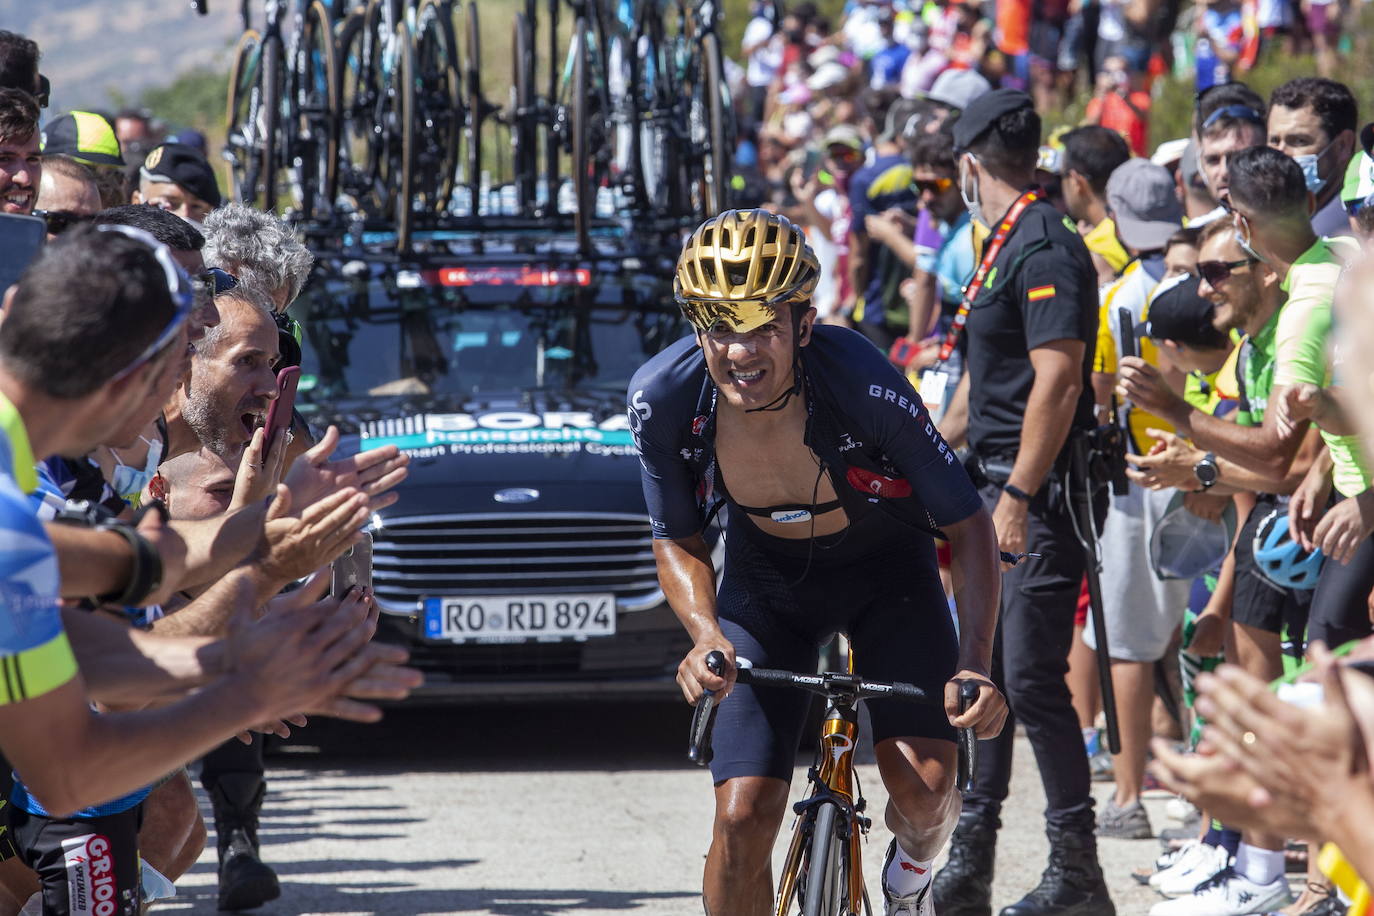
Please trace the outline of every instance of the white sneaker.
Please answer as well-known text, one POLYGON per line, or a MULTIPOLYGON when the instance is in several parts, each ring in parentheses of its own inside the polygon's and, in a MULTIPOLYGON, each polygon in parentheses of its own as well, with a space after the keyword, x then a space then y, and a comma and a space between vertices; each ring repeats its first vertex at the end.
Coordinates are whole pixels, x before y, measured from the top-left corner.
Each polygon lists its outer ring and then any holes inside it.
POLYGON ((1198 886, 1192 894, 1155 904, 1149 911, 1149 916, 1245 916, 1279 909, 1292 902, 1287 880, 1282 875, 1268 885, 1259 885, 1239 874, 1228 866, 1198 886))
POLYGON ((1176 796, 1169 799, 1165 806, 1165 812, 1167 817, 1175 821, 1184 822, 1193 816, 1199 813, 1199 809, 1180 796, 1176 796))
POLYGON ((1170 869, 1184 858, 1195 854, 1198 847, 1202 845, 1200 840, 1187 840, 1180 846, 1163 853, 1154 861, 1155 872, 1150 877, 1149 882, 1150 886, 1156 886, 1160 873, 1170 869))
POLYGON ((1216 875, 1231 864, 1229 853, 1223 848, 1199 844, 1189 848, 1189 855, 1180 858, 1174 865, 1151 878, 1151 885, 1163 895, 1169 897, 1191 895, 1198 886, 1216 875))

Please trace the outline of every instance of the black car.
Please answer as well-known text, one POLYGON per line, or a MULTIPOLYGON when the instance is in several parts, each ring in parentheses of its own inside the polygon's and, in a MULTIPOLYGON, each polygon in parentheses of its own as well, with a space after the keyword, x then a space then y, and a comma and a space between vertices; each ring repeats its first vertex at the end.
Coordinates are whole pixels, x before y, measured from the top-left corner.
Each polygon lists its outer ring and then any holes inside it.
POLYGON ((311 286, 291 310, 304 327, 300 407, 315 427, 336 423, 356 450, 394 442, 412 457, 397 503, 372 519, 374 588, 384 613, 379 638, 405 645, 427 678, 416 699, 466 700, 531 696, 570 698, 609 693, 659 695, 674 690, 674 672, 690 643, 659 590, 636 457, 625 412, 625 388, 637 366, 688 330, 672 300, 670 269, 639 271, 558 268, 489 256, 477 262, 410 265, 323 259, 311 286))

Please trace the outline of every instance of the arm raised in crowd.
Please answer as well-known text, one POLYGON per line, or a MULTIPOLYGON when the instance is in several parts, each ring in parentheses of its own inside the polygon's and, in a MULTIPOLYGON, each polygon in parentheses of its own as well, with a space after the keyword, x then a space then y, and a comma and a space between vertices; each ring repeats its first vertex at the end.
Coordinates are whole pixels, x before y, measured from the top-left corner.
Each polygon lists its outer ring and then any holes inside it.
POLYGON ((164 638, 152 635, 100 614, 76 609, 63 609, 63 622, 91 699, 110 705, 141 705, 149 702, 182 696, 224 672, 223 645, 210 637, 164 638))
MULTIPOLYGON (((1307 429, 1306 423, 1285 427, 1280 424, 1278 411, 1267 411, 1260 426, 1242 426, 1229 420, 1214 417, 1192 406, 1170 388, 1156 368, 1136 357, 1125 357, 1119 371, 1119 392, 1140 408, 1163 418, 1173 425, 1180 435, 1189 439, 1198 447, 1256 473, 1265 481, 1285 480, 1307 429)), ((1279 391, 1275 394, 1281 398, 1284 392, 1279 391)))
MULTIPOLYGON (((0 706, 0 749, 43 805, 55 813, 70 812, 130 792, 207 751, 241 730, 311 709, 327 707, 372 665, 373 660, 363 649, 373 633, 365 624, 371 612, 371 602, 359 592, 340 603, 317 604, 242 626, 227 644, 226 674, 188 698, 157 710, 96 715, 89 709, 87 686, 79 674, 40 696, 0 706)), ((251 605, 251 585, 240 584, 242 606, 251 605)))

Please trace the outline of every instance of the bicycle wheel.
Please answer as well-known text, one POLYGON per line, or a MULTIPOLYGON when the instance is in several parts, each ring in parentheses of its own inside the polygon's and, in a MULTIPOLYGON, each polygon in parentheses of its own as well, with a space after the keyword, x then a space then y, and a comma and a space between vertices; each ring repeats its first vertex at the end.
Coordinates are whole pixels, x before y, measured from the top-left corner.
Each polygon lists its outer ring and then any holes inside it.
POLYGON ((293 74, 295 85, 293 92, 295 135, 298 147, 287 155, 293 195, 303 217, 314 220, 323 215, 332 205, 336 189, 338 140, 335 101, 338 95, 338 62, 329 13, 321 0, 313 0, 306 12, 298 57, 293 74))
POLYGON ((340 138, 338 148, 337 189, 352 197, 359 208, 365 210, 373 203, 378 176, 378 152, 381 126, 377 120, 377 110, 382 91, 380 67, 379 24, 380 9, 374 2, 350 13, 339 32, 338 44, 341 67, 338 105, 340 138))
MULTIPOLYGON (((558 27, 560 0, 549 0, 547 14, 547 80, 545 98, 551 108, 558 98, 558 87, 560 72, 557 63, 560 57, 558 27)), ((545 126, 545 158, 544 171, 548 194, 547 213, 558 215, 557 199, 560 182, 560 158, 562 148, 558 131, 551 119, 545 126)))
POLYGON ((512 142, 512 158, 517 206, 521 215, 528 215, 534 210, 537 161, 536 141, 537 137, 533 107, 533 90, 534 68, 531 26, 524 13, 517 13, 513 25, 513 63, 508 120, 512 142))
POLYGON ((589 119, 591 115, 588 94, 589 88, 587 36, 588 24, 585 18, 579 17, 575 23, 573 37, 573 66, 571 83, 572 121, 572 149, 571 168, 575 202, 574 225, 579 252, 585 255, 591 252, 590 227, 595 205, 595 189, 592 178, 593 166, 588 155, 589 145, 589 119))
POLYGON ((481 49, 478 10, 475 0, 470 0, 467 7, 465 61, 466 113, 463 132, 465 141, 466 180, 470 190, 471 212, 475 216, 479 211, 481 160, 481 130, 485 114, 480 75, 481 49))
POLYGON ((229 164, 231 176, 231 196, 236 201, 248 204, 255 203, 260 159, 256 151, 258 134, 257 111, 261 95, 258 77, 261 61, 261 38, 255 30, 248 30, 241 35, 236 48, 228 89, 226 108, 226 137, 223 155, 229 164))
POLYGON ((446 210, 452 197, 457 162, 461 109, 456 40, 453 29, 452 10, 448 0, 423 0, 416 19, 415 48, 416 82, 416 113, 421 129, 417 138, 419 145, 415 162, 415 192, 420 210, 440 214, 446 210))
POLYGON ((834 804, 824 803, 817 808, 806 866, 807 880, 802 905, 802 916, 847 916, 852 908, 845 905, 848 856, 846 847, 839 835, 839 810, 834 804))
POLYGON ((408 25, 403 21, 396 26, 396 44, 399 54, 392 73, 392 88, 390 93, 393 117, 389 125, 387 155, 394 193, 395 230, 397 239, 397 251, 402 254, 410 249, 414 209, 413 188, 416 150, 415 129, 415 85, 416 75, 413 39, 408 25))
POLYGON ((278 183, 277 176, 279 150, 288 148, 282 141, 282 109, 289 104, 282 91, 285 81, 282 43, 279 37, 270 35, 264 40, 261 76, 261 111, 262 133, 260 147, 261 165, 260 169, 263 199, 263 208, 269 212, 274 212, 276 208, 278 183))
POLYGON ((728 103, 728 97, 723 92, 723 73, 718 37, 712 32, 702 38, 704 75, 703 83, 706 93, 706 125, 708 131, 704 178, 708 216, 712 216, 726 209, 728 198, 730 152, 727 145, 724 109, 728 103))

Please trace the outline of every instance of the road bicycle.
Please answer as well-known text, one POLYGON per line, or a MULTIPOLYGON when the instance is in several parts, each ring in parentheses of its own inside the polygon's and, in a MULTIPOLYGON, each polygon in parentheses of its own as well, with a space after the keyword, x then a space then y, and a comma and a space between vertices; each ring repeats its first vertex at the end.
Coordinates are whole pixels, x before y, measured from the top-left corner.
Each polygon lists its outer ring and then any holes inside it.
POLYGON ((406 3, 401 0, 371 0, 347 16, 337 36, 342 72, 335 106, 341 130, 339 187, 366 215, 393 220, 398 251, 409 251, 416 215, 440 215, 448 209, 453 189, 464 114, 451 4, 446 0, 428 0, 406 3))
POLYGON ((719 14, 717 0, 674 0, 675 28, 669 33, 655 0, 641 0, 641 9, 646 12, 636 23, 631 88, 636 126, 631 160, 635 173, 635 186, 641 192, 635 203, 645 212, 663 216, 702 219, 727 208, 730 161, 734 142, 734 123, 730 94, 725 81, 717 26, 719 14))
MULTIPOLYGON (((799 900, 801 916, 871 916, 872 910, 863 879, 860 843, 871 827, 854 768, 854 754, 859 736, 858 702, 865 699, 886 698, 940 706, 944 700, 910 684, 867 681, 853 673, 853 655, 848 656, 848 673, 830 672, 815 674, 755 668, 745 659, 736 659, 737 683, 805 690, 824 697, 826 704, 815 761, 808 771, 811 793, 792 807, 797 817, 779 881, 775 916, 788 916, 794 900, 799 900)), ((716 698, 708 692, 696 705, 689 740, 688 758, 702 767, 709 763, 716 698)), ((976 765, 977 741, 971 729, 958 729, 957 784, 961 791, 970 791, 976 765)), ((978 684, 968 680, 960 685, 960 710, 967 710, 978 697, 978 684)), ((719 651, 707 655, 707 666, 719 675, 724 669, 725 658, 719 651)))
POLYGON ((293 10, 290 29, 284 28, 289 0, 264 0, 264 30, 260 33, 251 27, 248 0, 242 0, 240 8, 243 30, 235 52, 228 92, 226 138, 223 154, 231 167, 233 199, 276 210, 285 190, 290 205, 305 219, 321 219, 330 211, 336 186, 338 135, 333 106, 338 84, 338 66, 330 12, 322 0, 290 0, 293 10))

